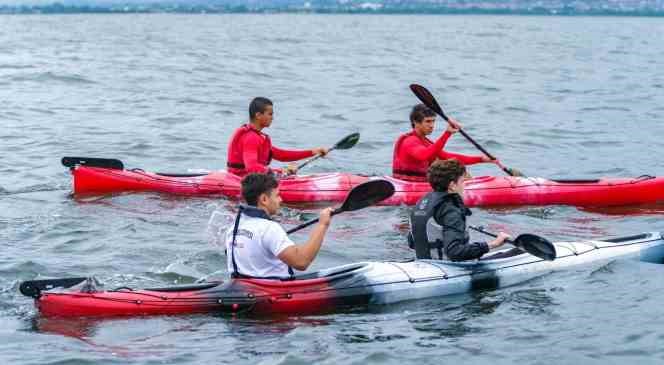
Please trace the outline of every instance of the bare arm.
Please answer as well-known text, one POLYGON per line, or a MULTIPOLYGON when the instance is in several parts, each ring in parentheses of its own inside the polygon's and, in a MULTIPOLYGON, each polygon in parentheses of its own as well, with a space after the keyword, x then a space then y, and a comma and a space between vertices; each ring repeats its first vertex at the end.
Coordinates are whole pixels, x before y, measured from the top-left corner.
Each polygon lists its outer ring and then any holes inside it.
POLYGON ((316 257, 320 249, 331 220, 331 216, 332 208, 326 208, 320 212, 320 222, 312 231, 307 242, 305 244, 297 245, 293 245, 283 250, 278 256, 278 258, 289 266, 300 271, 306 270, 316 257))

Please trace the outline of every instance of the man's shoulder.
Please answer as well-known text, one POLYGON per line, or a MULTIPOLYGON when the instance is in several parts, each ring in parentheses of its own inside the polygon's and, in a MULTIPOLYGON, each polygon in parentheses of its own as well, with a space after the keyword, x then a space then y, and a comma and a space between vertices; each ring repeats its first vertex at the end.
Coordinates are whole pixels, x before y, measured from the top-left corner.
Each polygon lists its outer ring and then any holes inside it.
POLYGON ((451 218, 458 218, 463 217, 463 210, 451 196, 446 196, 440 203, 436 209, 435 216, 441 219, 446 218, 444 217, 451 218))
POLYGON ((264 135, 257 131, 253 130, 253 132, 249 131, 243 134, 241 138, 243 142, 260 142, 265 138, 264 135))
POLYGON ((402 134, 399 138, 402 139, 402 143, 413 143, 418 141, 419 139, 417 135, 411 132, 407 132, 409 133, 402 134))
POLYGON ((245 216, 243 218, 245 223, 243 228, 248 228, 258 233, 263 234, 267 233, 270 234, 285 233, 285 231, 281 225, 277 222, 272 220, 245 216))

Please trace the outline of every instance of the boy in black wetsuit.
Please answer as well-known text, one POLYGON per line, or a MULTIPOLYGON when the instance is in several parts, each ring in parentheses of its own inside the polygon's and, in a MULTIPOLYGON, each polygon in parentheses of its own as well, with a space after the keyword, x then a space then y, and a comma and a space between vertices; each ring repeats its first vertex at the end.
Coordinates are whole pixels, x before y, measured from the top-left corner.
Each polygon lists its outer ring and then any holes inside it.
POLYGON ((469 236, 466 227, 466 217, 473 213, 465 206, 462 199, 464 188, 464 177, 466 170, 463 164, 453 159, 441 161, 436 161, 428 169, 427 178, 434 191, 420 199, 410 217, 411 226, 410 239, 416 251, 416 258, 421 259, 431 259, 430 249, 437 248, 440 258, 455 261, 478 259, 491 249, 501 246, 511 236, 501 231, 497 238, 490 242, 469 242, 469 236))

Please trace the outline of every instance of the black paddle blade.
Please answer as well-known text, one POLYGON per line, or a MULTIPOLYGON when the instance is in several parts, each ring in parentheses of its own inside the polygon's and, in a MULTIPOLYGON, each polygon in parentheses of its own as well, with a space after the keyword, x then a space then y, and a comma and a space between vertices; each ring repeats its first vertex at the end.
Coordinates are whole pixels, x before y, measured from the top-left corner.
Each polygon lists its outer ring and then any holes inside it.
POLYGON ((73 168, 79 165, 85 166, 105 168, 123 170, 124 166, 121 160, 115 159, 98 158, 84 157, 63 157, 61 161, 65 167, 73 168))
POLYGON ((20 284, 19 289, 22 294, 33 298, 37 298, 41 295, 41 291, 48 290, 59 287, 68 288, 78 284, 86 280, 88 277, 72 277, 74 278, 51 279, 37 280, 25 281, 20 284))
MULTIPOLYGON (((370 206, 390 197, 394 194, 395 188, 393 184, 386 180, 378 180, 369 181, 356 186, 350 191, 341 207, 334 210, 331 215, 335 215, 347 211, 355 211, 370 206)), ((290 234, 314 224, 318 222, 320 218, 316 218, 288 230, 286 233, 290 234)))
POLYGON ((504 167, 503 166, 503 171, 510 176, 515 177, 527 177, 519 170, 514 168, 504 167))
POLYGON ((394 194, 395 188, 393 184, 386 180, 377 179, 366 182, 356 186, 351 190, 343 204, 338 210, 341 211, 354 211, 373 205, 390 197, 394 194))
POLYGON ((349 135, 340 141, 336 143, 333 147, 334 149, 338 149, 342 150, 349 149, 355 146, 358 142, 360 138, 360 134, 358 133, 354 133, 349 135))
POLYGON ((520 234, 513 242, 513 244, 518 247, 533 255, 548 261, 553 261, 556 257, 556 251, 554 246, 551 242, 544 238, 533 234, 520 234))
POLYGON ((429 91, 429 90, 422 86, 417 84, 411 84, 410 87, 411 90, 420 101, 435 112, 440 115, 443 119, 448 120, 448 118, 445 114, 433 95, 429 91))

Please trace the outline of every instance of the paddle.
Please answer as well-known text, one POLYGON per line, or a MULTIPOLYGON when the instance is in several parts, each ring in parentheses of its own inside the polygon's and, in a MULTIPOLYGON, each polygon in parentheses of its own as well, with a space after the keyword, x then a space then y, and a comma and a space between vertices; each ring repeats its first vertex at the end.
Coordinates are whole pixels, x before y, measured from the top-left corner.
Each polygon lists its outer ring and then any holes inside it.
MULTIPOLYGON (((411 91, 415 94, 421 102, 438 114, 446 121, 449 123, 449 119, 445 114, 433 95, 423 86, 416 84, 411 84, 410 87, 411 91)), ((496 160, 496 158, 487 151, 466 133, 463 129, 459 129, 460 133, 479 150, 492 160, 496 160)), ((504 172, 511 176, 524 176, 521 172, 515 169, 506 167, 499 162, 498 165, 504 172)))
MULTIPOLYGON (((335 209, 332 213, 332 216, 343 212, 359 210, 375 204, 393 195, 395 190, 394 184, 386 180, 372 180, 356 186, 351 190, 340 208, 335 209)), ((293 233, 311 225, 319 221, 319 217, 315 219, 307 222, 288 230, 287 234, 293 233)))
POLYGON ((115 159, 98 158, 84 157, 63 157, 61 162, 65 167, 73 168, 80 165, 85 166, 115 169, 123 170, 125 168, 121 160, 115 159))
POLYGON ((41 291, 48 290, 59 287, 68 288, 78 284, 89 278, 86 277, 74 277, 70 278, 50 279, 35 280, 25 281, 20 284, 19 289, 23 295, 35 298, 39 298, 41 291))
MULTIPOLYGON (((546 239, 533 234, 521 234, 513 240, 506 240, 506 242, 510 243, 519 248, 535 256, 548 261, 553 261, 556 257, 556 251, 554 245, 546 239)), ((497 235, 490 232, 486 231, 481 227, 469 226, 469 228, 482 233, 493 237, 497 237, 497 235)))
MULTIPOLYGON (((67 156, 62 158, 61 163, 65 166, 71 168, 78 166, 84 166, 105 168, 123 170, 124 166, 121 160, 117 159, 98 158, 88 157, 71 157, 67 156)), ((352 133, 341 140, 329 149, 328 153, 336 149, 341 150, 349 149, 355 146, 359 140, 361 134, 357 133, 352 133)), ((312 162, 321 157, 321 154, 306 161, 297 167, 300 169, 312 162)))
MULTIPOLYGON (((344 150, 349 149, 355 146, 359 140, 361 134, 357 133, 352 133, 341 140, 328 150, 328 153, 336 149, 340 150, 344 150)), ((304 162, 298 166, 298 170, 303 168, 305 166, 321 157, 321 155, 318 155, 304 162)))

